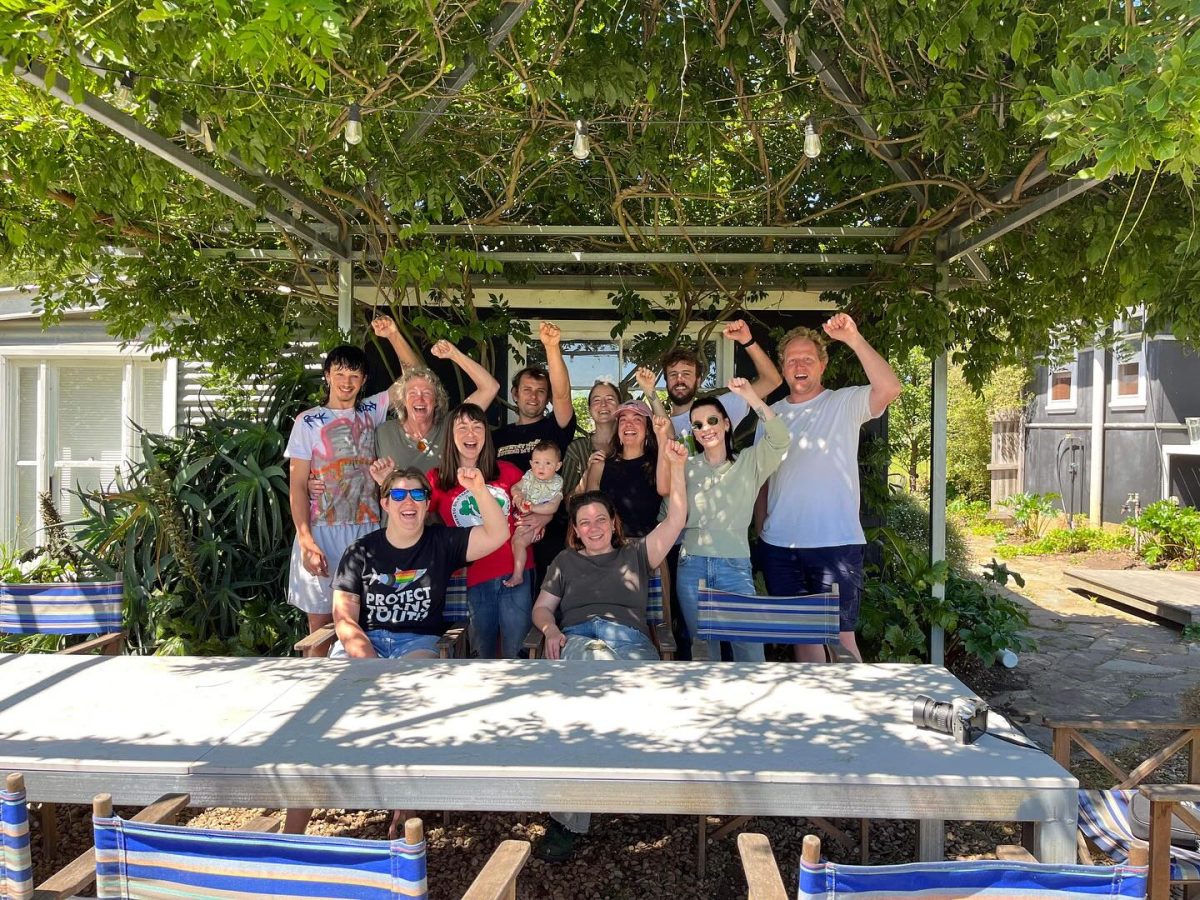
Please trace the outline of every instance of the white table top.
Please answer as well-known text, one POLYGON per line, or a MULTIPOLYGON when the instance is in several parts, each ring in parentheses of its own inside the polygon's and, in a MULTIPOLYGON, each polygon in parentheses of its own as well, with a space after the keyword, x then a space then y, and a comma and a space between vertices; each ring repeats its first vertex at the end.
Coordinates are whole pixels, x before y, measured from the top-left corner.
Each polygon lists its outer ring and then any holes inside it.
POLYGON ((911 725, 912 700, 919 693, 946 700, 971 693, 947 671, 935 666, 506 661, 243 659, 0 655, 0 771, 24 771, 31 798, 86 803, 96 791, 110 791, 118 802, 145 803, 167 791, 189 791, 197 805, 310 805, 334 807, 692 813, 1058 820, 1074 808, 1076 781, 1043 752, 1009 745, 989 735, 970 747, 911 725))

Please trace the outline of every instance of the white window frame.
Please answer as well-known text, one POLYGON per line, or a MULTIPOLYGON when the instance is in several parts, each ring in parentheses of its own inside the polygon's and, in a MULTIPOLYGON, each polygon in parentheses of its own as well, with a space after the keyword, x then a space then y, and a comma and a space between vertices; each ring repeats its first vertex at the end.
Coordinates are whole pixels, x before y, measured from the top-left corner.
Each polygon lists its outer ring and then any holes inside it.
POLYGON ((1109 408, 1114 409, 1145 409, 1147 400, 1146 343, 1144 336, 1124 342, 1126 349, 1123 353, 1119 346, 1112 352, 1112 368, 1110 378, 1110 387, 1109 408), (1137 362, 1138 368, 1137 394, 1122 396, 1118 394, 1117 367, 1122 363, 1137 362), (1132 344, 1136 346, 1136 350, 1129 354, 1127 347, 1132 344))
MULTIPOLYGON (((110 367, 120 362, 123 366, 122 418, 126 424, 122 442, 123 457, 127 461, 135 457, 135 432, 130 423, 130 413, 140 402, 135 375, 136 367, 159 362, 152 359, 153 349, 130 350, 113 343, 82 342, 75 344, 50 346, 20 345, 0 347, 0 396, 4 399, 3 414, 0 418, 0 542, 12 545, 16 538, 17 445, 14 439, 17 434, 18 395, 17 366, 37 366, 36 483, 43 490, 48 484, 53 466, 50 450, 51 438, 57 431, 57 410, 52 399, 56 373, 50 370, 59 365, 110 367)), ((174 433, 177 425, 178 396, 177 391, 178 364, 175 358, 163 360, 162 416, 158 427, 165 433, 174 433)), ((43 529, 40 507, 35 507, 34 534, 40 534, 43 529)))
MULTIPOLYGON (((632 324, 620 338, 612 338, 612 329, 616 320, 569 320, 559 322, 562 341, 585 340, 619 343, 630 341, 637 334, 647 332, 667 333, 669 324, 660 322, 643 322, 632 324)), ((719 330, 714 330, 710 340, 715 341, 717 348, 716 366, 718 386, 724 385, 734 372, 734 342, 723 339, 719 330)), ((524 355, 527 344, 514 342, 510 343, 509 358, 509 372, 514 374, 523 367, 517 356, 517 351, 524 355)), ((695 338, 706 323, 698 322, 690 325, 685 331, 686 336, 695 338)), ((511 402, 511 375, 509 381, 502 386, 503 398, 506 402, 511 402)), ((537 342, 537 320, 530 320, 532 341, 537 342)), ((505 421, 515 421, 515 413, 509 411, 505 421)), ((622 366, 628 365, 622 350, 622 366)))
POLYGON ((1074 413, 1077 409, 1078 377, 1079 371, 1079 354, 1077 351, 1073 358, 1067 363, 1056 365, 1047 360, 1047 379, 1046 412, 1055 414, 1074 413), (1071 376, 1069 398, 1065 400, 1053 400, 1053 375, 1063 371, 1069 371, 1071 376))

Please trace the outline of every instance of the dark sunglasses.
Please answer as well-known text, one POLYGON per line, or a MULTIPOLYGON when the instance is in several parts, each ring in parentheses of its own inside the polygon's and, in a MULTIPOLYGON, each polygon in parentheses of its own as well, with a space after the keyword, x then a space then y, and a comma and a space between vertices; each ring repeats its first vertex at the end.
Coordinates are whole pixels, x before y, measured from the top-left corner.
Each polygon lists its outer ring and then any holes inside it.
POLYGON ((715 426, 722 420, 716 415, 709 415, 705 421, 696 420, 692 421, 691 426, 694 431, 700 431, 706 424, 709 426, 715 426))
POLYGON ((389 489, 389 493, 390 499, 397 502, 401 501, 410 496, 416 502, 426 502, 429 498, 429 491, 423 488, 416 488, 414 489, 393 487, 389 489))

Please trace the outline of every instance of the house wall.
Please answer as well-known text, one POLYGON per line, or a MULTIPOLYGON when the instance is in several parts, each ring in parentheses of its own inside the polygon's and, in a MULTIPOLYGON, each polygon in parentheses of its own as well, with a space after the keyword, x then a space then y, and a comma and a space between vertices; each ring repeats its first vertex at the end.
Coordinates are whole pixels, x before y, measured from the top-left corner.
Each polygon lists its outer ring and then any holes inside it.
MULTIPOLYGON (((1200 415, 1200 355, 1183 343, 1171 339, 1159 338, 1147 341, 1145 352, 1145 404, 1126 407, 1112 403, 1111 388, 1113 373, 1118 361, 1112 351, 1105 354, 1104 440, 1102 480, 1102 519, 1106 522, 1122 522, 1130 513, 1122 508, 1131 492, 1137 494, 1142 507, 1163 498, 1163 446, 1188 443, 1184 419, 1200 415)), ((1086 515, 1089 504, 1091 428, 1093 400, 1093 350, 1084 350, 1078 355, 1076 404, 1074 412, 1048 411, 1049 369, 1039 365, 1034 376, 1035 395, 1026 432, 1024 489, 1029 492, 1070 494, 1068 434, 1080 442, 1074 509, 1086 515)), ((1200 506, 1200 456, 1176 456, 1172 458, 1169 492, 1187 505, 1200 506)))

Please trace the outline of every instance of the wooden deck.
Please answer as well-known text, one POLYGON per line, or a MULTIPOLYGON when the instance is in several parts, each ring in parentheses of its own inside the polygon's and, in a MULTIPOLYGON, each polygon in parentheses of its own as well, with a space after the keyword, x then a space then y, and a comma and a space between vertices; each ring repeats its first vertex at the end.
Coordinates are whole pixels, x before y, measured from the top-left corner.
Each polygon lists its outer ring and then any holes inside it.
POLYGON ((1200 573, 1168 571, 1138 571, 1071 568, 1064 571, 1066 583, 1072 590, 1121 604, 1185 626, 1194 622, 1200 622, 1200 573))

